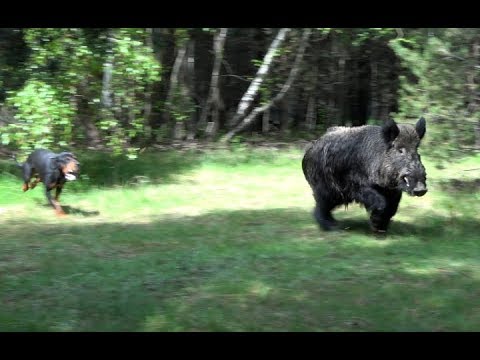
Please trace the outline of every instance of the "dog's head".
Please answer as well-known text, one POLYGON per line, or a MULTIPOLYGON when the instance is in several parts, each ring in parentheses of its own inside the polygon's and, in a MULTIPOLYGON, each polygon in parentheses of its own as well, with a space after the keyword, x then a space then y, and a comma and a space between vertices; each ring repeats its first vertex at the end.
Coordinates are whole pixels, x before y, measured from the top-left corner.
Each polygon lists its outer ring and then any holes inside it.
POLYGON ((63 152, 56 155, 52 158, 56 167, 62 172, 65 177, 67 181, 73 181, 77 179, 80 171, 80 164, 74 154, 69 152, 63 152))

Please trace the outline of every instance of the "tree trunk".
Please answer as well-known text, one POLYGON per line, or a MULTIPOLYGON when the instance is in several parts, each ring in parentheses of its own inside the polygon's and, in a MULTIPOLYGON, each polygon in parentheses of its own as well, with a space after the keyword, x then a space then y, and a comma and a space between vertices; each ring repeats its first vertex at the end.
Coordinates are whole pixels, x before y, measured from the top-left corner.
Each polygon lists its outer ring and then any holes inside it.
POLYGON ((215 135, 219 125, 219 110, 221 106, 220 91, 219 86, 220 72, 223 59, 224 47, 227 34, 229 28, 222 28, 214 35, 214 45, 213 43, 215 57, 214 58, 214 62, 210 84, 210 87, 206 102, 201 114, 198 127, 203 127, 207 122, 209 114, 211 115, 211 119, 205 131, 208 137, 211 138, 215 135))
POLYGON ((106 57, 105 61, 103 65, 102 93, 102 104, 108 111, 112 105, 111 82, 113 67, 114 55, 113 51, 114 45, 114 34, 112 29, 110 29, 107 34, 108 43, 108 47, 106 51, 106 57))
POLYGON ((480 120, 477 120, 477 122, 474 126, 475 136, 475 149, 480 150, 480 120))
MULTIPOLYGON (((472 54, 473 62, 472 70, 468 75, 468 81, 470 96, 468 110, 470 114, 476 113, 478 110, 479 100, 478 86, 475 81, 476 76, 478 71, 477 69, 478 63, 480 59, 480 43, 479 38, 476 37, 473 42, 471 50, 472 54)), ((480 150, 480 118, 474 125, 475 144, 474 142, 475 149, 480 150)))
POLYGON ((345 125, 345 73, 346 57, 345 50, 342 44, 339 50, 337 69, 337 100, 338 98, 337 105, 338 110, 337 115, 337 122, 341 124, 341 125, 345 125))
POLYGON ((185 41, 178 50, 170 78, 170 85, 169 92, 167 98, 167 103, 171 101, 176 93, 174 92, 178 90, 179 82, 179 77, 181 66, 183 63, 187 50, 187 42, 185 41))
POLYGON ((163 124, 168 124, 168 108, 165 106, 169 91, 169 81, 165 81, 171 77, 173 64, 175 60, 175 54, 174 29, 161 29, 155 28, 153 31, 153 44, 155 48, 155 54, 156 58, 162 65, 162 81, 153 84, 151 98, 152 96, 152 104, 156 105, 152 110, 150 121, 150 125, 152 129, 151 140, 156 141, 157 130, 161 128, 163 124), (158 112, 154 109, 159 108, 158 112))
POLYGON ((284 98, 280 100, 276 106, 280 109, 280 132, 286 132, 294 121, 297 114, 298 106, 299 101, 298 88, 295 87, 286 94, 284 98))
POLYGON ((102 145, 101 135, 93 120, 95 117, 89 105, 88 98, 88 87, 87 82, 89 80, 85 79, 78 85, 77 96, 72 97, 75 102, 75 106, 77 110, 77 118, 84 129, 86 137, 87 146, 95 149, 101 147, 102 145))
POLYGON ((316 102, 315 95, 311 94, 309 97, 307 108, 306 119, 305 128, 310 131, 315 129, 316 123, 316 102))
POLYGON ((87 146, 88 146, 92 148, 96 148, 101 147, 102 142, 100 134, 97 128, 93 122, 91 116, 89 116, 85 114, 79 114, 78 116, 80 121, 85 129, 86 130, 87 146))
POLYGON ((271 109, 267 110, 263 113, 262 122, 262 133, 266 134, 267 133, 269 132, 270 126, 270 117, 271 111, 269 110, 271 109))
MULTIPOLYGON (((150 122, 152 111, 152 96, 153 86, 150 84, 146 86, 144 97, 144 113, 143 115, 144 119, 144 123, 148 127, 147 138, 151 138, 151 131, 150 122)), ((147 28, 147 34, 146 45, 154 52, 153 43, 153 28, 147 28)))
POLYGON ((185 123, 182 121, 175 121, 173 133, 173 139, 176 140, 180 140, 184 138, 185 134, 185 123))
POLYGON ((330 44, 330 53, 328 70, 328 83, 327 88, 328 98, 327 102, 328 106, 328 113, 327 117, 328 119, 328 123, 332 123, 339 126, 338 117, 338 109, 336 100, 337 98, 336 85, 337 71, 336 67, 337 45, 337 38, 333 32, 332 34, 330 44))
POLYGON ((302 122, 301 128, 305 129, 309 131, 314 130, 316 126, 317 120, 317 96, 318 76, 319 70, 318 66, 319 56, 319 52, 315 50, 311 57, 308 65, 309 71, 307 72, 308 76, 306 83, 306 89, 308 93, 308 99, 307 103, 306 114, 302 122))
POLYGON ((280 102, 291 87, 297 77, 306 48, 308 44, 308 40, 311 34, 311 29, 305 29, 299 46, 295 60, 288 77, 287 80, 276 97, 267 104, 256 108, 235 127, 219 140, 223 143, 230 141, 237 133, 243 130, 253 122, 259 114, 269 109, 273 106, 280 102))
POLYGON ((380 119, 379 108, 378 85, 378 66, 376 58, 372 58, 370 62, 370 113, 368 117, 376 121, 380 119))
POLYGON ((232 126, 238 126, 246 114, 247 109, 249 108, 254 100, 265 77, 270 70, 270 66, 278 49, 285 39, 286 35, 291 29, 286 28, 280 29, 267 52, 263 60, 262 64, 258 70, 254 79, 240 101, 235 115, 231 122, 232 126))
MULTIPOLYGON (((170 85, 168 94, 166 100, 165 106, 167 107, 167 111, 165 113, 166 118, 165 121, 166 125, 171 124, 172 122, 172 118, 171 114, 174 110, 176 103, 178 97, 175 96, 179 89, 179 78, 181 69, 187 50, 188 41, 183 41, 183 42, 178 49, 177 53, 170 78, 170 85)), ((174 127, 173 134, 174 139, 179 139, 184 134, 180 129, 184 127, 183 121, 179 121, 175 118, 173 121, 173 127, 174 127)))
MULTIPOLYGON (((185 90, 184 93, 187 97, 183 99, 187 106, 191 105, 188 100, 194 103, 195 95, 195 41, 193 37, 191 37, 188 43, 186 61, 186 68, 183 85, 185 90)), ((194 140, 197 132, 196 129, 196 124, 197 120, 196 113, 193 109, 190 113, 189 119, 186 124, 187 130, 187 140, 194 140)))

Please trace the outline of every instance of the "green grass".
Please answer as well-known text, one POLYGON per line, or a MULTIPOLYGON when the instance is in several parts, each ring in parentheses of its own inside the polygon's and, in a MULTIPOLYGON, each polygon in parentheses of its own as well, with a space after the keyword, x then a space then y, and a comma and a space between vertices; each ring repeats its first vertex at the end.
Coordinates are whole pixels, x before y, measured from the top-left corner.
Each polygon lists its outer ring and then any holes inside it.
POLYGON ((435 167, 435 159, 425 158, 430 192, 422 198, 404 197, 386 238, 377 238, 370 233, 365 210, 355 205, 334 212, 342 225, 342 231, 326 233, 319 230, 312 217, 313 198, 301 171, 301 150, 238 149, 234 151, 167 151, 143 154, 138 161, 120 161, 96 154, 82 154, 82 180, 67 185, 61 199, 70 216, 57 219, 46 204, 42 186, 22 194, 19 172, 7 162, 0 163, 0 331, 478 331, 480 327, 480 223, 480 193, 477 181, 480 170, 466 170, 480 168, 480 157, 471 157, 442 170, 435 167))

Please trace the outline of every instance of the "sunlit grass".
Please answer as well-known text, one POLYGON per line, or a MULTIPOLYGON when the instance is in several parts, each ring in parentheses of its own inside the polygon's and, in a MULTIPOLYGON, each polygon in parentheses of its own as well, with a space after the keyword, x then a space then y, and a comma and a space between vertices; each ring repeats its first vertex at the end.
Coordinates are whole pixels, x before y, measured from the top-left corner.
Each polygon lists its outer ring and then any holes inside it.
POLYGON ((475 179, 475 168, 480 168, 480 158, 469 158, 446 169, 436 169, 433 159, 425 158, 430 191, 422 198, 404 197, 386 238, 377 238, 370 233, 366 211, 356 204, 334 211, 342 230, 330 233, 320 232, 312 217, 313 197, 300 169, 302 151, 298 149, 278 150, 239 149, 181 153, 173 151, 145 154, 136 162, 117 162, 99 155, 84 155, 81 182, 67 184, 60 199, 71 215, 57 219, 46 203, 42 184, 32 191, 22 193, 20 176, 7 164, 0 164, 0 277, 0 330, 10 331, 393 331, 478 330, 479 314, 480 250, 479 233, 480 193, 470 185, 475 179))

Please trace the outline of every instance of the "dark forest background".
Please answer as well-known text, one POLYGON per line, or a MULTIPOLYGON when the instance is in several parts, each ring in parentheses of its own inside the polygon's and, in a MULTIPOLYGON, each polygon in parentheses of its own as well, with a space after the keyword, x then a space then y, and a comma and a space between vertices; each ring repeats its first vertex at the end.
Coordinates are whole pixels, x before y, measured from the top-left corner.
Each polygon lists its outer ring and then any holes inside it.
POLYGON ((4 152, 26 152, 36 147, 63 148, 87 148, 107 151, 135 158, 140 149, 159 144, 199 142, 224 143, 235 141, 252 141, 257 138, 275 140, 316 138, 329 126, 379 124, 390 118, 403 122, 414 122, 421 116, 426 117, 431 148, 446 156, 480 149, 479 101, 480 29, 457 28, 123 28, 4 28, 0 30, 0 127, 1 145, 4 152))

